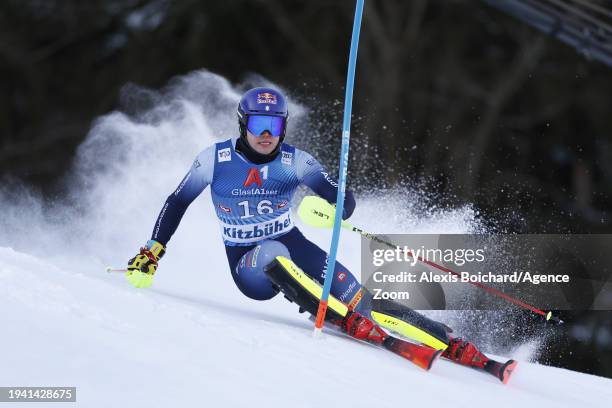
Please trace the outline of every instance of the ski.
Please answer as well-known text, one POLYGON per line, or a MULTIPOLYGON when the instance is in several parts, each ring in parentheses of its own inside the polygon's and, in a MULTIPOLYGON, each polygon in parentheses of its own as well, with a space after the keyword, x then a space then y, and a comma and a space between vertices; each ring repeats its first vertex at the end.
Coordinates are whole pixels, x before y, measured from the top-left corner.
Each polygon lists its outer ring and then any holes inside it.
POLYGON ((387 333, 384 339, 381 343, 373 341, 357 339, 351 336, 338 325, 330 321, 326 321, 325 327, 334 331, 349 339, 381 348, 397 355, 407 360, 421 368, 427 371, 431 368, 436 360, 441 354, 443 350, 437 350, 425 345, 416 344, 393 336, 387 333))
POLYGON ((450 359, 447 360, 457 364, 490 374, 494 376, 500 380, 503 384, 507 384, 513 372, 517 366, 518 362, 514 360, 510 359, 503 363, 496 361, 492 359, 488 359, 484 366, 484 367, 471 366, 462 364, 457 362, 450 359))
POLYGON ((503 384, 507 384, 513 372, 518 365, 517 361, 511 359, 503 363, 490 359, 489 359, 482 370, 493 375, 499 379, 503 384))
POLYGON ((430 369, 435 361, 440 355, 443 350, 437 350, 427 346, 415 344, 392 336, 388 335, 380 346, 410 361, 416 365, 426 370, 430 369))
MULTIPOLYGON (((286 299, 299 305, 301 312, 308 311, 312 316, 316 316, 317 311, 322 291, 321 285, 307 275, 289 259, 280 256, 266 268, 266 273, 273 283, 284 295, 286 299)), ((326 317, 327 327, 334 329, 355 340, 365 342, 390 351, 410 361, 416 365, 426 370, 430 369, 436 358, 440 355, 441 351, 426 346, 413 343, 394 337, 378 327, 386 336, 379 342, 363 340, 358 340, 350 336, 337 323, 342 321, 349 312, 348 307, 330 295, 326 317)))

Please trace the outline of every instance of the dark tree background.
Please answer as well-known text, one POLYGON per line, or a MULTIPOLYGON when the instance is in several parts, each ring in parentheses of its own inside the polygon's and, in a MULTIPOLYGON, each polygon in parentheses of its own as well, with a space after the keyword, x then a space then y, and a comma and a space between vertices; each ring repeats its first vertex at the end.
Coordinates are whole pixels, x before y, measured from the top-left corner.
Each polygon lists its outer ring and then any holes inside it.
MULTIPOLYGON (((571 48, 478 0, 367 0, 363 23, 355 93, 353 158, 350 172, 375 175, 369 178, 352 178, 353 187, 392 186, 407 180, 429 186, 439 194, 438 205, 474 204, 493 228, 501 232, 568 232, 607 233, 612 231, 610 190, 612 185, 612 80, 609 66, 587 59, 571 48)), ((235 0, 213 1, 189 0, 3 0, 0 11, 0 175, 19 177, 50 193, 70 165, 75 148, 83 140, 94 118, 118 107, 120 88, 130 82, 153 88, 162 87, 171 78, 203 67, 238 82, 253 71, 279 83, 322 115, 329 115, 329 144, 338 142, 347 58, 354 7, 353 0, 235 0)), ((596 340, 610 334, 611 318, 609 313, 575 313, 568 316, 567 341, 545 357, 554 363, 612 376, 611 344, 596 340), (570 335, 576 327, 589 329, 589 337, 570 335), (572 359, 562 358, 572 349, 572 359)))

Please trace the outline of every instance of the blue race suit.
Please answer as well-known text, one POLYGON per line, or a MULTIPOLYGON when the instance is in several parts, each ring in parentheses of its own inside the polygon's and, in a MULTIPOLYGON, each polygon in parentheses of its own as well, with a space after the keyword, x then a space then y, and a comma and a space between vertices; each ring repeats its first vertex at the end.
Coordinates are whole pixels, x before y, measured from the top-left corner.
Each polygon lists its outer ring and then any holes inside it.
MULTIPOLYGON (((283 143, 277 156, 273 161, 263 164, 255 164, 235 149, 237 139, 230 139, 208 147, 197 156, 190 170, 176 189, 167 199, 159 215, 151 238, 165 245, 170 240, 187 208, 194 199, 209 185, 216 214, 219 220, 231 272, 236 284, 244 294, 254 299, 263 300, 270 297, 258 294, 258 288, 238 277, 245 263, 239 261, 264 240, 275 240, 286 246, 293 261, 310 276, 322 283, 324 278, 324 268, 327 256, 325 252, 309 240, 294 226, 290 202, 299 185, 304 184, 330 203, 336 203, 337 183, 317 160, 307 153, 290 145, 283 143)), ((331 294, 353 307, 358 303, 363 293, 361 286, 352 273, 338 261, 335 268, 331 294)), ((351 192, 347 191, 344 207, 344 218, 349 218, 355 207, 355 201, 351 192)))

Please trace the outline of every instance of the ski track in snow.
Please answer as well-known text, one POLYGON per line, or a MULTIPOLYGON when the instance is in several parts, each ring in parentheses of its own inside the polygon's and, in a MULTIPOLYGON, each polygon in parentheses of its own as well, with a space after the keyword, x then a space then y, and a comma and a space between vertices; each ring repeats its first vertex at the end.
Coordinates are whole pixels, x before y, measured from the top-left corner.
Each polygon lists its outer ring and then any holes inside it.
MULTIPOLYGON (((9 199, 0 188, 0 262, 1 386, 77 386, 77 407, 136 407, 269 406, 310 407, 320 404, 345 407, 436 406, 469 407, 597 407, 612 399, 612 380, 522 361, 509 384, 505 386, 491 376, 439 360, 429 373, 390 353, 330 333, 314 340, 311 322, 280 295, 265 303, 243 297, 232 281, 207 191, 192 205, 171 242, 150 290, 134 290, 121 274, 103 272, 106 265, 124 266, 146 239, 165 197, 174 189, 199 150, 236 130, 234 111, 239 95, 224 79, 206 72, 197 72, 178 79, 164 94, 154 95, 156 107, 137 121, 116 112, 99 120, 80 149, 70 182, 77 207, 44 204, 26 189, 9 199), (143 146, 158 168, 151 183, 150 161, 142 160, 143 146)), ((419 201, 418 195, 390 194, 383 199, 359 198, 353 223, 373 232, 466 233, 478 228, 470 208, 426 214, 402 212, 404 203, 419 201), (387 209, 389 217, 371 216, 387 209)), ((359 237, 343 231, 338 259, 359 274, 359 237)), ((323 248, 329 248, 330 233, 305 227, 297 222, 306 235, 323 248)), ((517 354, 528 360, 533 345, 526 344, 517 354)), ((304 109, 293 105, 294 123, 298 123, 304 109)), ((53 403, 53 407, 76 406, 71 403, 53 403)))

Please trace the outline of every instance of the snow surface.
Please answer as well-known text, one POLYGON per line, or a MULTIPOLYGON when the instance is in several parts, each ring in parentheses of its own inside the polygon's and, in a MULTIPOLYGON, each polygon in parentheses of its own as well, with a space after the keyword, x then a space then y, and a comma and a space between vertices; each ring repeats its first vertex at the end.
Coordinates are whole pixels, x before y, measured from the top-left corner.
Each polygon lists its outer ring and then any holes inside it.
MULTIPOLYGON (((165 284, 172 279, 184 279, 184 270, 175 274, 168 266, 152 290, 140 291, 132 289, 120 275, 91 274, 63 269, 48 261, 7 248, 0 248, 0 313, 3 329, 3 368, 0 372, 0 385, 64 385, 78 387, 78 407, 159 407, 232 406, 311 407, 322 401, 349 406, 438 406, 469 407, 492 406, 587 407, 606 406, 612 395, 612 380, 556 368, 522 362, 508 385, 504 386, 492 377, 440 360, 429 373, 392 354, 332 334, 313 339, 311 322, 281 298, 268 302, 251 302, 227 285, 215 292, 201 293, 190 286, 198 276, 194 273, 184 286, 165 284)), ((208 274, 217 274, 229 279, 226 268, 208 268, 208 273, 201 271, 199 280, 205 281, 208 274)))
MULTIPOLYGON (((222 78, 203 71, 178 79, 161 94, 135 89, 129 91, 152 100, 155 107, 135 119, 117 112, 100 119, 80 148, 70 179, 70 200, 63 202, 43 201, 31 190, 14 185, 0 189, 0 311, 2 363, 0 377, 1 386, 77 386, 77 407, 176 407, 231 406, 310 407, 320 404, 345 407, 432 406, 473 407, 598 407, 612 400, 612 380, 523 361, 506 387, 493 377, 440 360, 429 373, 392 354, 330 333, 314 340, 311 321, 280 296, 263 303, 242 297, 231 278, 207 191, 191 207, 170 244, 151 290, 136 290, 119 273, 105 273, 105 265, 123 266, 148 237, 154 220, 164 200, 180 180, 196 153, 218 138, 235 130, 234 110, 239 94, 222 78)), ((360 197, 354 223, 375 232, 471 232, 479 227, 470 208, 424 214, 403 208, 420 197, 389 193, 383 201, 360 197), (386 206, 402 214, 401 220, 371 216, 386 206)), ((339 259, 354 271, 359 271, 359 238, 343 232, 339 259)), ((325 248, 329 246, 329 233, 301 226, 306 235, 325 248)), ((297 124, 306 109, 295 105, 297 124)), ((529 343, 518 354, 528 361, 529 343)))

